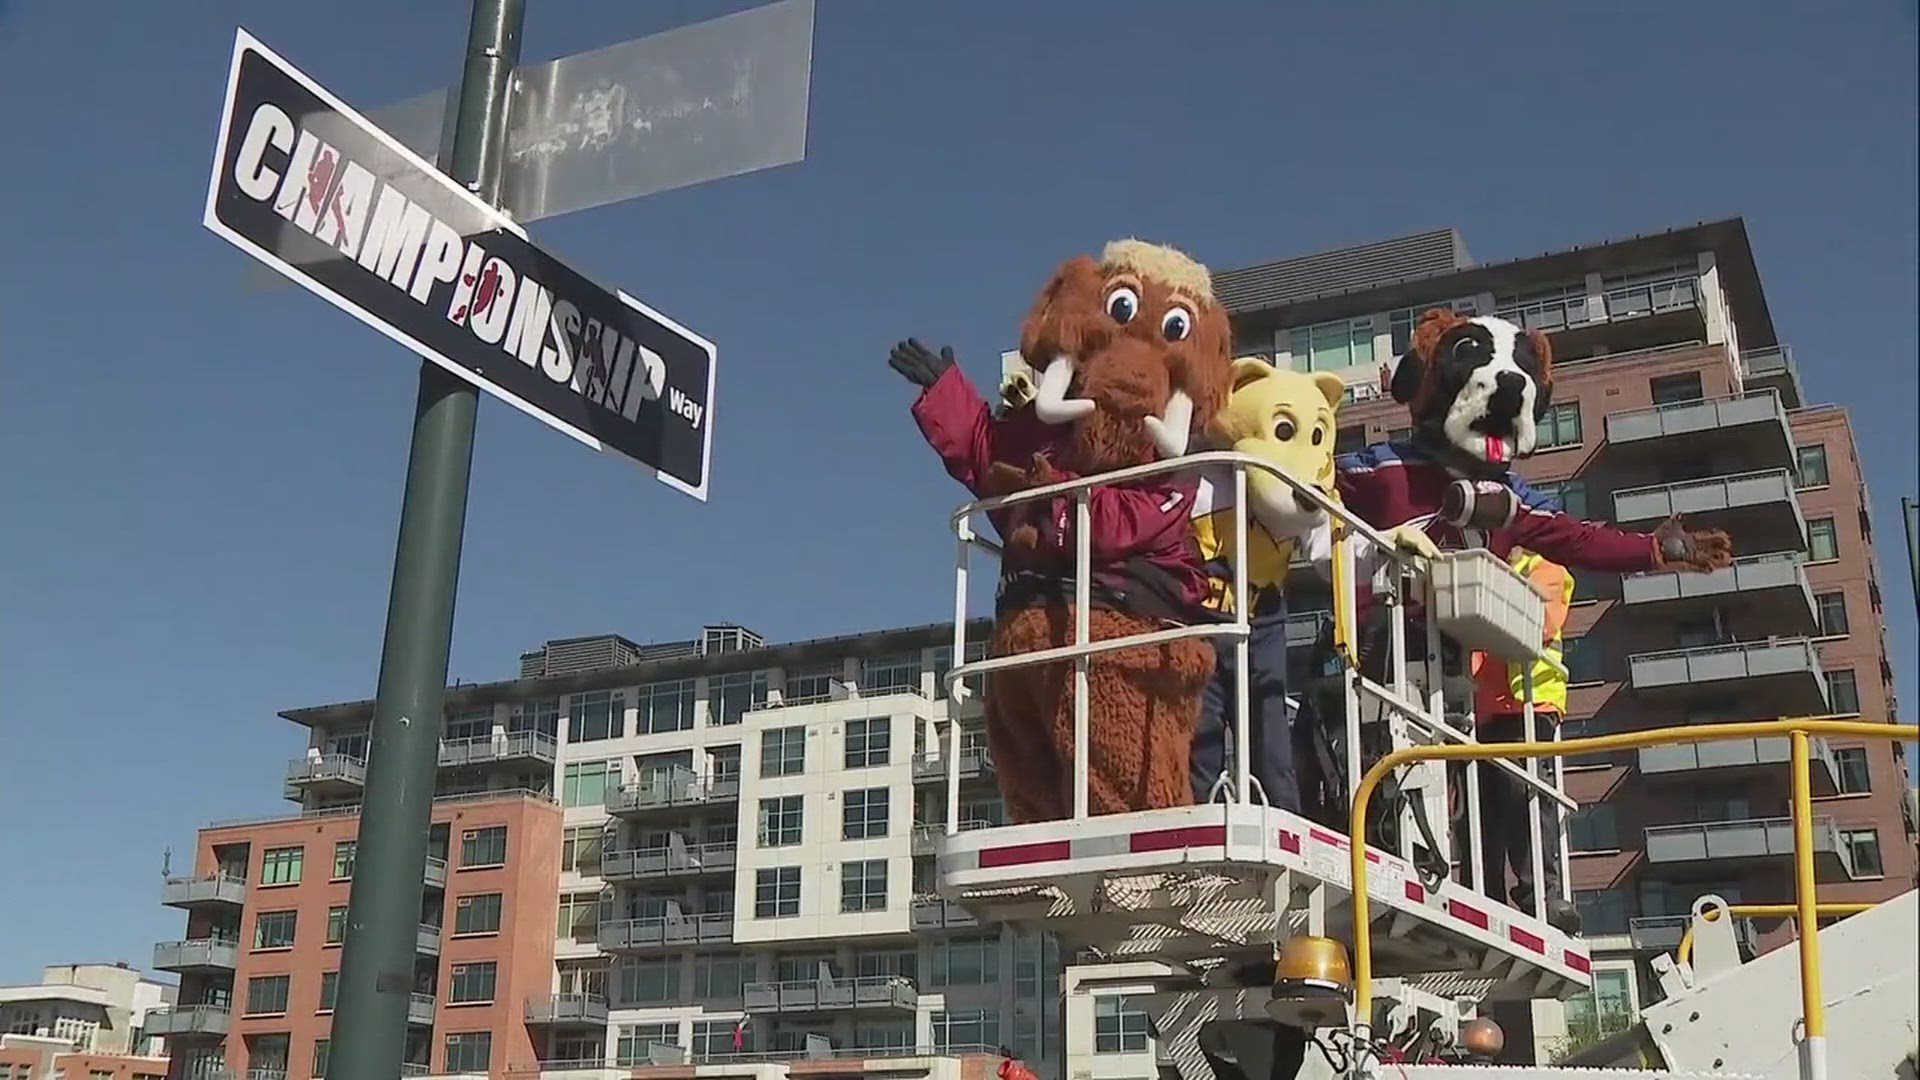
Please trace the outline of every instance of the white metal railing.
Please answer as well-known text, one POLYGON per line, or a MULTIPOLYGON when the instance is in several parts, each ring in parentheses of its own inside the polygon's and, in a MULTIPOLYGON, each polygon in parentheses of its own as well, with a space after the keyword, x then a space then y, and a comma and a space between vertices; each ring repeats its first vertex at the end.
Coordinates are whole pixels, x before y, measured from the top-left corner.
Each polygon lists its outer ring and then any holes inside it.
MULTIPOLYGON (((1358 584, 1364 567, 1375 602, 1389 606, 1390 687, 1364 677, 1343 641, 1339 646, 1345 668, 1346 791, 1350 799, 1362 776, 1361 701, 1371 702, 1397 743, 1414 729, 1426 740, 1471 744, 1477 737, 1446 722, 1439 630, 1433 618, 1426 618, 1425 705, 1417 702, 1407 663, 1406 620, 1400 615, 1417 587, 1421 602, 1432 608, 1425 559, 1405 550, 1316 487, 1259 458, 1232 450, 1212 450, 967 502, 950 516, 956 544, 952 657, 966 657, 971 553, 976 547, 998 556, 1000 545, 974 532, 973 517, 1022 504, 1067 497, 1074 499, 1074 635, 1073 644, 957 664, 945 674, 945 691, 957 705, 968 699, 967 679, 1012 668, 1071 661, 1074 665, 1073 821, 1088 818, 1088 687, 1090 659, 1098 654, 1195 638, 1231 641, 1236 652, 1232 756, 1223 779, 1230 802, 1255 804, 1257 785, 1251 773, 1248 682, 1249 588, 1246 562, 1233 560, 1233 621, 1179 626, 1099 641, 1091 640, 1091 491, 1099 487, 1181 472, 1226 468, 1233 474, 1233 551, 1248 550, 1248 469, 1258 470, 1288 485, 1302 504, 1326 512, 1335 524, 1335 627, 1357 625, 1358 584)), ((1492 764, 1527 786, 1534 882, 1541 882, 1540 798, 1554 803, 1561 899, 1572 899, 1564 812, 1579 808, 1563 791, 1562 763, 1555 758, 1551 783, 1537 775, 1533 763, 1494 758, 1492 764)), ((1466 862, 1469 887, 1482 888, 1478 768, 1466 769, 1469 858, 1466 862)), ((958 724, 947 730, 947 836, 961 831, 958 724)), ((1534 736, 1532 665, 1526 667, 1522 706, 1527 739, 1534 736)), ((1435 837, 1442 858, 1451 858, 1451 828, 1440 828, 1435 837)), ((1535 916, 1545 918, 1545 889, 1534 888, 1535 916)), ((1410 855, 1411 829, 1399 829, 1403 857, 1410 855)), ((1450 779, 1442 768, 1438 779, 1444 808, 1450 779)))

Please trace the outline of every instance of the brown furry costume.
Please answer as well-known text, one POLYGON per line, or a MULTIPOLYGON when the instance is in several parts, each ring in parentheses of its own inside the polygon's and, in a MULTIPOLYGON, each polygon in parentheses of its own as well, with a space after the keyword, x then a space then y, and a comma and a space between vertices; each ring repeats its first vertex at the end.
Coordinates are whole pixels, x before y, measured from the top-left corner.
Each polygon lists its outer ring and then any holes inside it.
MULTIPOLYGON (((980 495, 1002 494, 1182 454, 1192 433, 1218 410, 1228 385, 1230 333, 1225 312, 1214 300, 1206 269, 1174 250, 1130 240, 1108 244, 1100 261, 1080 256, 1065 263, 1042 292, 1024 324, 1020 352, 1040 378, 1033 400, 994 417, 945 349, 938 359, 914 341, 895 348, 893 366, 926 388, 914 410, 920 426, 955 478, 980 495)), ((1201 693, 1213 667, 1213 647, 1202 640, 1097 654, 1089 663, 1089 808, 1095 814, 1189 804, 1188 754, 1201 693)), ((1196 479, 1164 475, 1133 483, 1100 486, 1090 497, 1093 604, 1089 617, 1091 640, 1135 635, 1188 619, 1204 595, 1206 581, 1188 523, 1196 479)), ((1073 812, 1073 664, 1061 663, 995 673, 985 700, 988 735, 1008 813, 1015 822, 1059 819, 1073 812)), ((991 515, 1004 540, 1001 592, 991 650, 998 657, 1073 643, 1074 501, 1061 497, 991 515)))

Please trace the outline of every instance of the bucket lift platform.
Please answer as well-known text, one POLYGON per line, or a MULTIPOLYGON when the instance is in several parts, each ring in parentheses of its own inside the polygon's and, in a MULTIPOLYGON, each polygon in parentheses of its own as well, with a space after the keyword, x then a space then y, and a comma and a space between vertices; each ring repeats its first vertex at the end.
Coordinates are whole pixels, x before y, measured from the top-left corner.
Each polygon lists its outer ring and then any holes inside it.
MULTIPOLYGON (((1070 949, 1095 951, 1106 961, 1157 960, 1175 963, 1206 984, 1208 971, 1295 934, 1317 932, 1352 944, 1348 839, 1291 813, 1255 804, 1215 804, 965 831, 938 838, 938 889, 977 916, 1052 934, 1070 949)), ((1428 884, 1404 858, 1368 849, 1375 972, 1447 993, 1511 999, 1571 996, 1591 985, 1591 958, 1585 942, 1452 881, 1428 884)))

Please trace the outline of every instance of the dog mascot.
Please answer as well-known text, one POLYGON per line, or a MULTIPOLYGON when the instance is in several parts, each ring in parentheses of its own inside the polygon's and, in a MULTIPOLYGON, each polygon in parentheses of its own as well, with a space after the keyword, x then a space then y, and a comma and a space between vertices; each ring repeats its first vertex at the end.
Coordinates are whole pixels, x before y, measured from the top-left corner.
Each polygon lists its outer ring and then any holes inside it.
MULTIPOLYGON (((1234 476, 1225 469, 1203 475, 1194 510, 1194 534, 1210 576, 1209 609, 1229 619, 1234 613, 1234 563, 1245 559, 1249 600, 1248 742, 1250 766, 1268 805, 1297 813, 1301 807, 1288 702, 1285 581, 1296 547, 1304 542, 1314 562, 1325 563, 1331 547, 1328 514, 1299 497, 1294 489, 1268 472, 1248 469, 1247 551, 1235 549, 1234 476)), ((1340 378, 1328 372, 1309 374, 1278 370, 1264 358, 1244 357, 1233 361, 1228 402, 1206 429, 1210 444, 1263 459, 1333 496, 1336 413, 1346 388, 1340 378)), ((1235 650, 1224 639, 1217 644, 1217 667, 1205 693, 1190 762, 1197 801, 1211 798, 1225 769, 1235 718, 1235 650)))
MULTIPOLYGON (((1186 454, 1197 419, 1212 418, 1227 394, 1230 330, 1204 267, 1171 248, 1125 239, 1107 245, 1099 261, 1083 256, 1066 261, 1043 290, 1023 326, 1020 353, 1039 378, 1025 404, 1011 397, 997 418, 947 350, 935 353, 913 340, 895 346, 889 362, 922 390, 912 415, 950 474, 977 496, 999 495, 1186 454)), ((1190 804, 1189 748, 1215 651, 1206 641, 1191 639, 1097 654, 1090 662, 1089 810, 1099 814, 1190 804)), ((1090 492, 1091 639, 1134 635, 1196 618, 1208 584, 1189 529, 1197 479, 1161 474, 1135 483, 1101 485, 1090 492)), ((1074 739, 1072 664, 1058 663, 992 674, 985 703, 988 738, 1009 816, 1016 824, 1071 816, 1074 739)), ((1074 636, 1075 499, 1060 497, 1016 506, 989 515, 1004 542, 992 653, 998 657, 1072 644, 1074 636)))

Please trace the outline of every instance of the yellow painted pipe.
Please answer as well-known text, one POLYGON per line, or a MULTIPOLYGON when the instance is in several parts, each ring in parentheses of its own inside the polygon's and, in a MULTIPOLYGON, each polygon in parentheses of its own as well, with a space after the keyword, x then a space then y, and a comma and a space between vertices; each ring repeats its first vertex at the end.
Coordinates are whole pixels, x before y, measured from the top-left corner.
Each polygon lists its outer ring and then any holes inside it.
MULTIPOLYGON (((1798 913, 1798 903, 1728 904, 1726 909, 1730 917, 1741 918, 1795 917, 1798 913)), ((1818 916, 1826 918, 1858 914, 1878 905, 1870 903, 1854 902, 1818 902, 1816 906, 1818 916)), ((1691 921, 1684 931, 1676 950, 1677 963, 1690 964, 1694 938, 1694 927, 1691 921)), ((1716 921, 1719 909, 1709 909, 1703 914, 1704 921, 1716 921)))
MULTIPOLYGON (((1688 725, 1545 742, 1442 744, 1405 747, 1388 753, 1367 770, 1353 794, 1349 821, 1351 906, 1353 928, 1355 1011, 1360 1023, 1371 1025, 1372 986, 1370 900, 1366 888, 1366 812, 1375 789, 1392 770, 1411 762, 1433 760, 1529 759, 1668 745, 1694 744, 1737 739, 1800 735, 1799 752, 1806 752, 1805 738, 1808 734, 1873 739, 1916 740, 1920 727, 1839 719, 1830 715, 1735 723, 1688 725)), ((1803 802, 1811 807, 1804 757, 1795 775, 1796 871, 1804 869, 1810 887, 1812 879, 1811 817, 1798 812, 1803 802)), ((1815 931, 1814 899, 1810 888, 1798 898, 1798 908, 1805 921, 1804 938, 1815 931)), ((1803 962, 1803 1000, 1810 987, 1817 999, 1819 974, 1817 947, 1810 966, 1803 962)), ((1810 1013, 1808 1035, 1815 1035, 1810 1013)), ((1803 943, 1803 961, 1808 955, 1803 943)))
POLYGON ((1810 738, 1804 729, 1791 731, 1791 791, 1794 844, 1796 919, 1798 925, 1804 1034, 1808 1040, 1825 1037, 1817 917, 1817 888, 1814 864, 1810 783, 1810 738))

